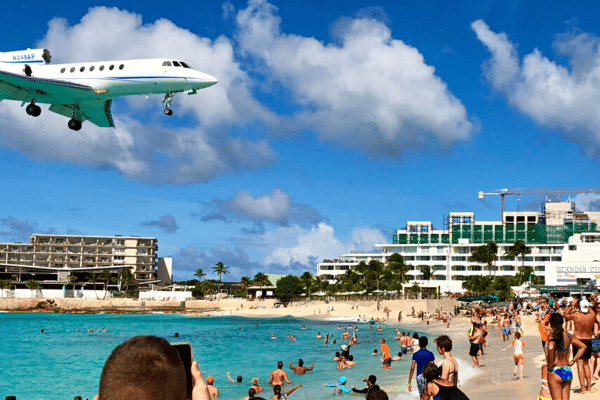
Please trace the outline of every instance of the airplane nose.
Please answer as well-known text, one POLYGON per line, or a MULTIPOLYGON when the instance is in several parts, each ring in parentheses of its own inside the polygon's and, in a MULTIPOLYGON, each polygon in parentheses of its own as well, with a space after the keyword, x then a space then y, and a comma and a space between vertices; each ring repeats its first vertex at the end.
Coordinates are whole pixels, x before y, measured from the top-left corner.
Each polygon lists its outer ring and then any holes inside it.
POLYGON ((219 82, 218 81, 217 78, 205 73, 203 73, 201 78, 206 85, 207 83, 207 87, 214 85, 219 82))

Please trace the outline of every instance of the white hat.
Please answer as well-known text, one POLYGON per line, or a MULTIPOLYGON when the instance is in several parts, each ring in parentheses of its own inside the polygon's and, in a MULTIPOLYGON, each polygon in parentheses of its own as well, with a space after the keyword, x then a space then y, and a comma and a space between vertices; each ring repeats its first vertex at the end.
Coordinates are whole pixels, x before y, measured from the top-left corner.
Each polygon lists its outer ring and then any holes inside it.
POLYGON ((346 351, 348 348, 348 346, 346 345, 342 345, 341 348, 342 351, 346 351))
POLYGON ((589 309, 589 307, 592 305, 585 299, 580 302, 580 309, 582 313, 588 313, 589 309))

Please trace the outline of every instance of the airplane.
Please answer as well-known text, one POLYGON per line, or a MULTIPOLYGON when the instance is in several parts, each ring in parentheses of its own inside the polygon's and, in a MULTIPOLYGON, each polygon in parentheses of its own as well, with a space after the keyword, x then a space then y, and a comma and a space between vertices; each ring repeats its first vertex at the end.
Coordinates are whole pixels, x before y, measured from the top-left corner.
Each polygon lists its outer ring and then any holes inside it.
POLYGON ((0 52, 0 100, 14 100, 22 102, 21 107, 28 103, 26 113, 37 118, 41 113, 41 109, 36 103, 50 104, 49 111, 68 117, 68 128, 78 132, 86 120, 100 127, 114 127, 111 111, 112 100, 118 97, 127 96, 166 93, 162 101, 165 115, 172 115, 171 102, 176 93, 186 92, 190 95, 196 94, 198 90, 210 87, 218 82, 215 77, 193 69, 184 61, 173 59, 142 59, 60 64, 50 64, 51 54, 47 49, 29 49, 21 51, 0 52))

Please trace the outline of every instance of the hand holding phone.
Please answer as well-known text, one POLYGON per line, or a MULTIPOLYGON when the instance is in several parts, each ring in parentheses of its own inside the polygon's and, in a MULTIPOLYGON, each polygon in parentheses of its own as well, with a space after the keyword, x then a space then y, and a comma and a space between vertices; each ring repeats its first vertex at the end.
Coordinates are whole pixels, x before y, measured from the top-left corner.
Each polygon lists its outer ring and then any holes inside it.
POLYGON ((172 345, 178 352, 181 359, 183 363, 186 374, 186 387, 187 399, 192 400, 192 395, 193 387, 194 383, 192 377, 192 366, 193 356, 192 347, 189 342, 182 342, 178 343, 173 343, 172 345))

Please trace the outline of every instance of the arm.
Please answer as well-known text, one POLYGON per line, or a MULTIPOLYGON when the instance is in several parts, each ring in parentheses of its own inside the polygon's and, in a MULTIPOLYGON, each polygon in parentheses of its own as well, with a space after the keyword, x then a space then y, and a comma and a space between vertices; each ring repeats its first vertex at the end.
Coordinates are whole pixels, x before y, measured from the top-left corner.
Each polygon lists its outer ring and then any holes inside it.
POLYGON ((301 385, 303 384, 299 384, 295 386, 288 391, 287 390, 286 395, 288 395, 288 396, 298 388, 303 386, 301 385))
POLYGON ((324 387, 335 387, 338 385, 336 384, 323 384, 324 387))
POLYGON ((310 367, 306 368, 305 371, 312 371, 314 367, 314 361, 311 361, 310 367))
POLYGON ((409 392, 412 391, 411 383, 414 372, 416 361, 414 360, 412 360, 411 368, 409 373, 408 384, 408 390, 409 392))
POLYGON ((267 382, 270 384, 272 384, 273 380, 273 373, 272 371, 267 382))
POLYGON ((344 392, 346 393, 350 393, 352 391, 350 390, 343 385, 340 385, 340 389, 344 392))
POLYGON ((194 360, 191 367, 192 378, 193 376, 194 384, 192 394, 192 400, 211 400, 211 397, 208 391, 208 389, 202 374, 198 367, 198 363, 194 360))
POLYGON ((351 386, 351 390, 356 393, 367 393, 369 389, 369 387, 363 388, 365 389, 357 389, 353 386, 351 386))
POLYGON ((585 351, 587 347, 587 346, 578 339, 572 336, 571 335, 572 344, 579 348, 576 355, 573 356, 573 358, 569 364, 570 366, 574 364, 581 358, 585 351))
POLYGON ((444 361, 442 364, 442 370, 441 379, 446 380, 448 380, 449 375, 449 371, 450 367, 449 368, 449 363, 444 360, 444 361))
POLYGON ((235 381, 231 378, 229 370, 227 373, 227 377, 230 382, 234 383, 235 381))
POLYGON ((292 382, 288 379, 287 374, 285 371, 283 375, 284 381, 288 384, 292 384, 292 382))
POLYGON ((292 364, 294 363, 290 361, 289 364, 289 369, 293 370, 292 364))
POLYGON ((511 341, 511 344, 501 351, 503 351, 503 352, 507 350, 514 345, 513 344, 511 341))

